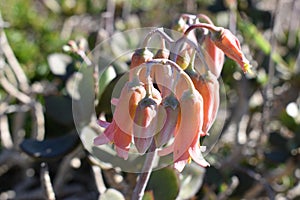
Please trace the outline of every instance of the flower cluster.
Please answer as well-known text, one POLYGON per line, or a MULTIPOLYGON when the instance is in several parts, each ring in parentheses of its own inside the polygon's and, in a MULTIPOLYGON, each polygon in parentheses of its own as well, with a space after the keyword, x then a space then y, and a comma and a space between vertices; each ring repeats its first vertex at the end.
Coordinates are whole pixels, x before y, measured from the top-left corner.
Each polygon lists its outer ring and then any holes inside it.
POLYGON ((209 136, 208 132, 216 119, 220 102, 218 78, 223 67, 224 55, 236 61, 245 73, 250 70, 250 63, 243 54, 238 40, 229 30, 215 26, 207 16, 201 14, 197 15, 191 15, 183 14, 179 20, 175 30, 182 32, 182 37, 175 41, 161 29, 156 29, 146 37, 143 48, 136 50, 132 56, 129 75, 129 79, 123 87, 118 99, 112 99, 115 109, 111 123, 99 120, 99 125, 105 128, 103 133, 94 139, 94 145, 100 145, 113 142, 118 156, 127 159, 130 148, 135 148, 140 154, 144 154, 154 148, 159 148, 158 155, 163 156, 173 153, 174 166, 178 171, 182 171, 185 165, 193 160, 201 166, 205 167, 210 165, 203 157, 201 152, 200 137, 209 136), (154 52, 150 52, 147 46, 153 34, 159 34, 162 39, 162 48, 154 52), (195 60, 196 55, 202 60, 201 64, 195 60), (195 33, 196 28, 201 30, 200 36, 195 33), (175 48, 167 50, 166 45, 175 48))

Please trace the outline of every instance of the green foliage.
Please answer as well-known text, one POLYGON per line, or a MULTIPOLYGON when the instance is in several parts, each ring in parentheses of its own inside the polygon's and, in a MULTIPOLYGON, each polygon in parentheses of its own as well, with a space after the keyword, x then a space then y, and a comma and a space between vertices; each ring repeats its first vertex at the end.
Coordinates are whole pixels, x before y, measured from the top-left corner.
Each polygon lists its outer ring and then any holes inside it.
POLYGON ((178 194, 179 190, 179 183, 178 176, 174 170, 170 168, 164 168, 159 170, 152 172, 146 190, 150 190, 153 192, 154 198, 156 200, 171 200, 175 199, 178 194))

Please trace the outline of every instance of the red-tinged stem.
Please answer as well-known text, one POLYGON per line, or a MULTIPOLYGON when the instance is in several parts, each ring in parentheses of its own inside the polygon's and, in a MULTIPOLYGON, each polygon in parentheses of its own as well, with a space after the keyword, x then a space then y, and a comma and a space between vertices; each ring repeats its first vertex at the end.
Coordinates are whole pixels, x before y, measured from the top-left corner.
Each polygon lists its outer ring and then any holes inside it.
POLYGON ((197 23, 199 24, 194 24, 189 27, 184 33, 185 36, 186 34, 186 37, 189 33, 191 31, 196 28, 205 28, 213 32, 221 31, 222 30, 221 27, 217 27, 211 24, 203 23, 197 23))
POLYGON ((185 14, 181 14, 180 17, 180 18, 187 19, 196 19, 196 16, 191 14, 189 14, 183 13, 185 14))
POLYGON ((177 40, 175 45, 174 46, 174 56, 176 56, 170 59, 172 60, 176 60, 180 45, 185 42, 189 45, 194 48, 202 61, 203 61, 206 71, 209 71, 209 68, 205 60, 204 55, 202 51, 199 46, 192 41, 187 38, 187 35, 184 34, 181 38, 177 40))
POLYGON ((153 166, 157 156, 157 151, 156 146, 154 140, 153 140, 150 147, 149 146, 149 151, 146 156, 144 164, 142 169, 142 173, 140 175, 136 185, 131 199, 134 200, 142 200, 148 182, 153 169, 153 166))
POLYGON ((204 14, 199 14, 195 16, 198 18, 202 18, 203 19, 208 23, 212 25, 214 25, 214 24, 208 16, 204 14))

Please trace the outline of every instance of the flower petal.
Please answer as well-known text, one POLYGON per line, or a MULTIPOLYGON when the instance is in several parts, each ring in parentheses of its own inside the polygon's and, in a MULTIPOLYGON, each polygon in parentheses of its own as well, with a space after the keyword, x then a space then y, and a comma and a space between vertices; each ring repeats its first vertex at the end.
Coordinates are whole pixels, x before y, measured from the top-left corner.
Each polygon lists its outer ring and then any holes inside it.
POLYGON ((108 122, 103 120, 99 119, 97 122, 98 125, 103 128, 107 128, 111 123, 108 122))
POLYGON ((116 145, 116 150, 117 154, 119 157, 124 159, 125 160, 129 159, 128 158, 128 150, 123 150, 125 149, 120 148, 117 146, 116 145))
POLYGON ((179 157, 181 158, 178 158, 178 159, 174 161, 174 168, 178 170, 180 172, 184 169, 185 165, 191 161, 191 160, 190 156, 188 152, 185 152, 184 154, 179 157))
POLYGON ((180 172, 182 172, 185 166, 188 162, 188 160, 180 160, 182 161, 178 161, 174 163, 174 168, 180 172))
POLYGON ((198 143, 194 146, 189 148, 189 154, 196 163, 201 166, 204 167, 210 166, 210 165, 204 158, 201 152, 200 145, 199 147, 199 142, 196 142, 198 143))
MULTIPOLYGON (((103 133, 95 138, 94 141, 94 145, 99 145, 106 144, 113 141, 114 136, 115 132, 116 125, 114 121, 108 125, 103 133)), ((100 126, 103 125, 107 125, 108 122, 105 123, 104 121, 100 120, 99 119, 98 123, 100 126), (99 123, 104 123, 100 125, 99 123)))
POLYGON ((180 102, 181 112, 181 119, 177 134, 176 134, 174 142, 174 161, 176 161, 186 152, 187 152, 193 141, 196 136, 197 138, 202 128, 203 122, 203 100, 201 96, 198 91, 194 90, 193 91, 187 90, 183 95, 179 102, 180 102))
POLYGON ((162 149, 158 150, 158 155, 161 156, 165 156, 173 152, 174 148, 174 143, 172 143, 172 144, 162 149))
POLYGON ((130 135, 124 132, 119 128, 118 127, 114 135, 114 139, 113 140, 116 147, 117 154, 121 157, 125 159, 129 158, 128 157, 128 152, 130 148, 130 146, 132 139, 132 135, 130 135), (124 151, 121 151, 122 150, 124 151))
POLYGON ((94 145, 101 145, 106 144, 112 141, 104 134, 102 134, 100 135, 95 138, 94 139, 94 143, 93 141, 94 145))
POLYGON ((115 106, 118 104, 119 100, 118 98, 112 98, 111 100, 111 104, 115 106))
POLYGON ((152 142, 153 138, 153 137, 144 138, 138 137, 134 137, 134 143, 139 153, 144 154, 149 148, 152 142))

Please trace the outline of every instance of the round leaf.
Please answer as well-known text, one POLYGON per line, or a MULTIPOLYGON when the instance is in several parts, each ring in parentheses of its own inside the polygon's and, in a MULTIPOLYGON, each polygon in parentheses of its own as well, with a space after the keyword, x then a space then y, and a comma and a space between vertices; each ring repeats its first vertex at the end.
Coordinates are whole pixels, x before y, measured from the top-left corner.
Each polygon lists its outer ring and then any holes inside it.
POLYGON ((152 172, 149 182, 146 189, 147 190, 153 191, 154 197, 155 200, 175 200, 179 192, 179 180, 177 175, 175 171, 171 168, 166 167, 162 169, 152 172))
POLYGON ((68 65, 72 62, 72 58, 69 56, 65 54, 58 53, 54 53, 54 54, 49 55, 47 59, 48 59, 48 62, 51 72, 56 75, 64 75, 66 74, 68 65))
POLYGON ((64 156, 76 148, 76 147, 79 143, 79 138, 76 132, 72 132, 72 133, 64 135, 63 136, 51 139, 46 139, 42 141, 39 141, 35 139, 25 139, 20 145, 21 150, 22 150, 30 156, 36 158, 44 160, 51 159, 58 159, 64 156))

